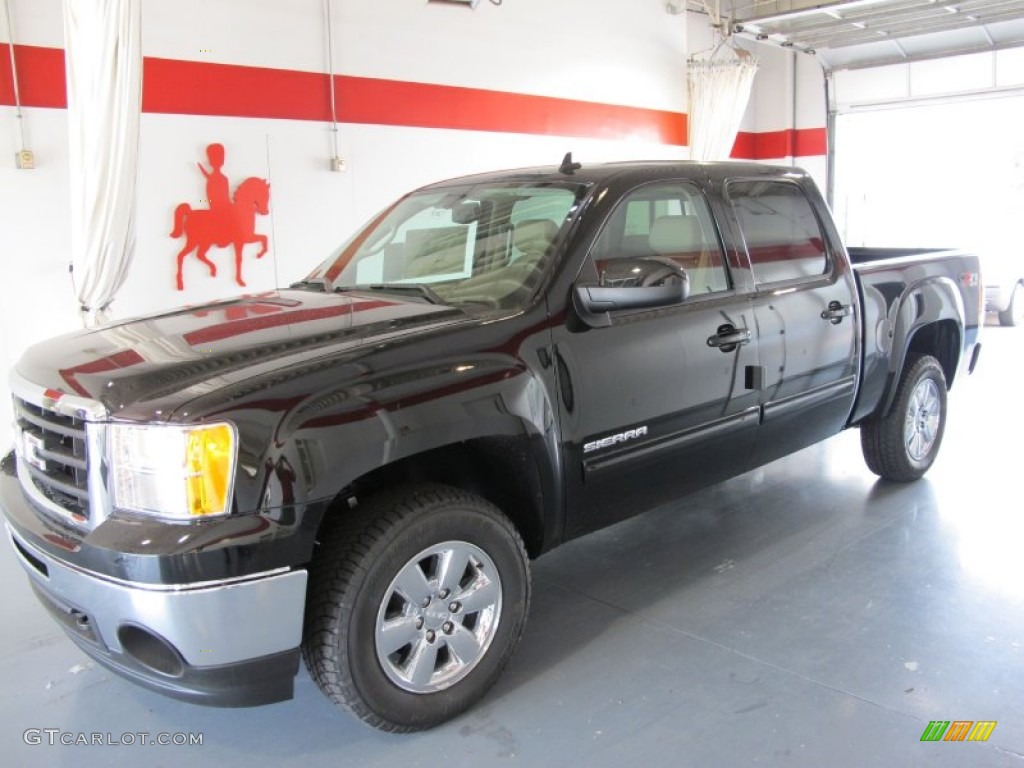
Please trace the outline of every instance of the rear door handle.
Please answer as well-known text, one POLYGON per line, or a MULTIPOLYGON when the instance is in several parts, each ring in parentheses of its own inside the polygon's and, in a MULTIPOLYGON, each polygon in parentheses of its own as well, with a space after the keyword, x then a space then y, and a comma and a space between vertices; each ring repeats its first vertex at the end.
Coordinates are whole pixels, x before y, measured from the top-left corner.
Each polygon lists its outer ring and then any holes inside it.
POLYGON ((821 318, 829 320, 831 324, 836 325, 842 322, 842 318, 849 316, 852 312, 850 305, 843 305, 837 301, 831 301, 827 309, 821 312, 821 318))
POLYGON ((751 332, 747 329, 736 329, 732 324, 723 324, 717 328, 716 334, 707 338, 707 346, 717 348, 724 353, 732 352, 737 346, 749 343, 751 339, 751 332))

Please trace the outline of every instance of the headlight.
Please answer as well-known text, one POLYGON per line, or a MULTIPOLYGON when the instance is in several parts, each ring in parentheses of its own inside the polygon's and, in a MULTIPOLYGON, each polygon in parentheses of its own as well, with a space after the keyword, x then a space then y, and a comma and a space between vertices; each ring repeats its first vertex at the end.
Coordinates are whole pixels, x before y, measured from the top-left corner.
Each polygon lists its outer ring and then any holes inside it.
POLYGON ((225 422, 193 426, 163 425, 140 426, 116 424, 109 427, 109 449, 113 500, 115 507, 173 518, 189 519, 197 517, 225 514, 229 511, 236 459, 236 438, 234 426, 225 422))

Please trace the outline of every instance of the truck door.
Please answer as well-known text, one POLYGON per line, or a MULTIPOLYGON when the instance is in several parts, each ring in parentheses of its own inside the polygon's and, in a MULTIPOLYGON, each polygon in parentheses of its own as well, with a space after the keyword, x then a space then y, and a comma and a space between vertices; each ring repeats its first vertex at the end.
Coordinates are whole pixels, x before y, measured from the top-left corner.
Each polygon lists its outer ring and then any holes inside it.
POLYGON ((754 313, 759 338, 762 420, 754 449, 752 466, 763 464, 838 433, 847 423, 855 395, 858 370, 859 325, 854 277, 845 256, 830 244, 839 242, 828 219, 817 215, 807 190, 796 180, 740 180, 726 182, 726 198, 748 256, 755 288, 754 313))
POLYGON ((560 399, 563 456, 571 515, 566 524, 570 537, 676 498, 681 494, 744 470, 758 423, 758 393, 744 389, 744 372, 757 361, 757 341, 749 292, 733 286, 717 228, 700 186, 690 181, 663 181, 640 186, 623 196, 589 249, 577 283, 611 285, 647 268, 634 265, 656 263, 686 270, 691 286, 691 297, 675 306, 610 312, 607 327, 586 326, 570 307, 564 323, 553 328, 560 399))

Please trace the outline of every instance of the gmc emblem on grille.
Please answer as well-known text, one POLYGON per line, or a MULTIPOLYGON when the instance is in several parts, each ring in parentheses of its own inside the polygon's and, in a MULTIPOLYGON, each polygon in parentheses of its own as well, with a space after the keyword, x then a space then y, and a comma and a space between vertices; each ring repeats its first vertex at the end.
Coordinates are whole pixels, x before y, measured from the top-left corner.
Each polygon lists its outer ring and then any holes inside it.
POLYGON ((39 451, 44 448, 44 442, 42 437, 33 434, 29 432, 23 432, 21 441, 22 447, 22 458, 28 463, 44 471, 48 468, 45 460, 39 456, 39 451))

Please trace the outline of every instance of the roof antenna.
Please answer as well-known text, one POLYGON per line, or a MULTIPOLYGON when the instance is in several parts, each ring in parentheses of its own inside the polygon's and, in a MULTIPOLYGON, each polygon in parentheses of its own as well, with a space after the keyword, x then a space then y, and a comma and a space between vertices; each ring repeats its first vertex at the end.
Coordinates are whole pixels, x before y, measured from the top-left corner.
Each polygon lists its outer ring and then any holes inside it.
POLYGON ((572 160, 572 151, 566 153, 559 168, 559 172, 566 175, 573 175, 575 171, 583 167, 581 164, 572 160))

